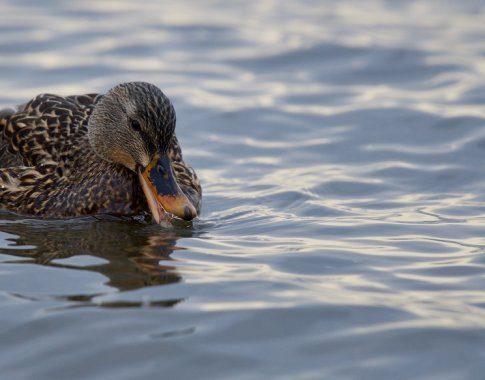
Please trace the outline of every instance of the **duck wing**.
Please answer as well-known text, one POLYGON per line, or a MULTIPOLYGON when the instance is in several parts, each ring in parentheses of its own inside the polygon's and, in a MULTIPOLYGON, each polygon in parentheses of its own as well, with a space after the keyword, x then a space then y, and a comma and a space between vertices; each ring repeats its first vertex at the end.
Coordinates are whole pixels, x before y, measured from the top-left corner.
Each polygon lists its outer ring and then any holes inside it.
POLYGON ((10 209, 18 212, 37 215, 48 214, 45 210, 47 203, 55 199, 55 195, 66 185, 67 178, 63 175, 72 163, 72 159, 87 149, 86 141, 87 121, 96 103, 101 96, 97 94, 63 97, 51 94, 41 94, 36 97, 16 110, 7 109, 0 111, 0 207, 10 209))
MULTIPOLYGON (((23 165, 23 161, 19 155, 10 153, 8 149, 8 142, 0 137, 0 167, 7 167, 23 165)), ((6 124, 6 120, 16 112, 14 109, 8 108, 0 110, 0 127, 6 124)))
POLYGON ((87 132, 87 121, 96 103, 102 95, 96 94, 63 97, 51 94, 41 94, 22 106, 16 111, 8 111, 0 112, 0 167, 7 167, 20 162, 25 166, 34 167, 46 165, 53 166, 65 160, 67 154, 79 149, 77 144, 87 132))

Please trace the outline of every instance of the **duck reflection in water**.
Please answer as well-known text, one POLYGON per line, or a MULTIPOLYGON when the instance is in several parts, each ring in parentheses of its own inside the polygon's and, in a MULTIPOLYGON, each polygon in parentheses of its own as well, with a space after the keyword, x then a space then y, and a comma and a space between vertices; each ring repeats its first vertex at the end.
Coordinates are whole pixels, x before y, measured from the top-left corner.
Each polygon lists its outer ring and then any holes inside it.
MULTIPOLYGON (((16 256, 24 259, 8 262, 21 264, 33 263, 55 267, 96 272, 104 276, 109 280, 104 284, 122 291, 128 291, 150 286, 178 283, 181 278, 174 265, 170 265, 170 256, 175 250, 182 249, 176 246, 177 239, 194 236, 191 228, 181 227, 170 230, 162 230, 156 226, 118 221, 95 221, 91 218, 87 220, 77 220, 70 222, 55 222, 35 221, 29 224, 22 221, 11 220, 1 226, 1 231, 18 236, 10 248, 3 248, 0 253, 16 256), (82 255, 103 259, 90 265, 78 265, 63 261, 68 258, 82 255)), ((76 302, 89 302, 100 294, 62 296, 66 300, 76 302)), ((149 303, 153 306, 172 306, 181 301, 180 299, 149 303)), ((140 303, 122 303, 101 306, 118 307, 138 307, 140 303)), ((4 215, 4 219, 13 219, 7 215, 4 215)))

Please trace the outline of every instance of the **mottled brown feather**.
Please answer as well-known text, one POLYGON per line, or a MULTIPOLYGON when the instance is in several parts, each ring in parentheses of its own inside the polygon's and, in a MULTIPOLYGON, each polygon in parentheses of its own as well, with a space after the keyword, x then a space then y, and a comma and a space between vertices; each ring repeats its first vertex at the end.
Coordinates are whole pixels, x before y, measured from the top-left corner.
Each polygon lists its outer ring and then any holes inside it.
MULTIPOLYGON (((136 174, 123 166, 103 160, 96 155, 90 145, 87 135, 89 117, 97 103, 104 95, 92 94, 63 97, 51 94, 41 94, 16 110, 0 111, 0 207, 19 213, 40 216, 48 218, 62 218, 103 213, 122 215, 133 215, 149 211, 136 174)), ((200 184, 192 168, 184 163, 175 135, 168 151, 173 163, 174 174, 181 189, 199 211, 200 207, 201 191, 200 184)))

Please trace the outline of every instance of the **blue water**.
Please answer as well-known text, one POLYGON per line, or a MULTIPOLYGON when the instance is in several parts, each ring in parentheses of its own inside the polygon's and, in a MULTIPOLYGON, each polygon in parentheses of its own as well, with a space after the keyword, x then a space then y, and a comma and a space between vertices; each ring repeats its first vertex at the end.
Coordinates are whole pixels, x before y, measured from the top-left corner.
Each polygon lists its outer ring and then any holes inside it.
POLYGON ((484 1, 221 1, 62 1, 5 0, 0 2, 0 106, 20 104, 42 91, 66 95, 106 90, 120 82, 140 80, 156 83, 172 99, 178 114, 177 132, 186 159, 198 172, 204 188, 203 213, 191 228, 179 225, 170 230, 139 223, 87 218, 64 221, 44 221, 0 213, 0 378, 5 379, 373 379, 480 379, 485 377, 485 10, 484 1))

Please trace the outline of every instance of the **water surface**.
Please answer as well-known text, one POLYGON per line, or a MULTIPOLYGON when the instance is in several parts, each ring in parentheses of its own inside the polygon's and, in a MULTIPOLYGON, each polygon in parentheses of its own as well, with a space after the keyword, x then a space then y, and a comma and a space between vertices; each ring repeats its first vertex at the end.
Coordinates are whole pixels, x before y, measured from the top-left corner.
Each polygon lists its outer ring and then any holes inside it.
POLYGON ((481 1, 261 1, 160 2, 98 1, 73 2, 18 0, 0 2, 0 105, 20 104, 41 91, 66 95, 106 90, 119 82, 139 80, 155 83, 173 99, 178 115, 177 131, 187 161, 198 171, 204 188, 203 214, 191 227, 178 225, 171 229, 129 221, 83 218, 66 221, 45 221, 0 213, 0 370, 4 379, 153 379, 157 378, 258 379, 479 379, 485 371, 485 44, 485 7, 481 1))

